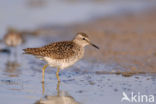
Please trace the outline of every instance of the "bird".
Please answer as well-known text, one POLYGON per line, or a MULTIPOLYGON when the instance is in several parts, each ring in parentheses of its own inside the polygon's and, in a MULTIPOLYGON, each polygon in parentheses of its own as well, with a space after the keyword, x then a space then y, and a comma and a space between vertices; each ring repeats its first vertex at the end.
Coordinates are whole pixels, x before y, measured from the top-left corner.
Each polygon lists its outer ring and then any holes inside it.
POLYGON ((24 40, 21 34, 16 30, 12 28, 9 28, 8 31, 4 36, 4 41, 7 46, 12 47, 16 47, 20 45, 24 42, 24 40))
POLYGON ((47 45, 37 48, 29 48, 23 49, 25 55, 26 54, 30 54, 35 56, 48 63, 44 65, 42 69, 42 81, 44 84, 44 77, 45 69, 49 66, 56 68, 57 68, 56 76, 58 81, 60 82, 59 73, 60 69, 62 70, 66 68, 71 66, 81 59, 83 58, 85 50, 85 46, 90 45, 91 45, 97 49, 99 49, 99 47, 91 42, 88 35, 87 34, 82 32, 78 32, 72 40, 68 41, 63 41, 51 43, 47 45))

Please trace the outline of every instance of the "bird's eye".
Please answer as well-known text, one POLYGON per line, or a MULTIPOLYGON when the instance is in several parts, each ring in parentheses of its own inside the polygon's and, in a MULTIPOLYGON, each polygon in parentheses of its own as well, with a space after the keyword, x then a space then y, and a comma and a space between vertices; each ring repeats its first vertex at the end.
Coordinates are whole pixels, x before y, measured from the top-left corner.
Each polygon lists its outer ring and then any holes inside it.
POLYGON ((81 38, 84 40, 85 40, 85 38, 81 38))

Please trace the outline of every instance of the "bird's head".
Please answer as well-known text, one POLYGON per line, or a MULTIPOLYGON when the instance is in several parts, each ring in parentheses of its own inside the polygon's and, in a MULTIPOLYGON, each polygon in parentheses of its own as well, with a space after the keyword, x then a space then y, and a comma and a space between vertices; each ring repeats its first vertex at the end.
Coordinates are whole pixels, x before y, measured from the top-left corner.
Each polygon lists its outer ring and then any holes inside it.
POLYGON ((83 47, 88 46, 86 45, 91 45, 96 48, 99 49, 99 47, 92 43, 89 39, 88 35, 85 33, 79 32, 79 34, 78 32, 73 40, 74 42, 82 46, 83 47))

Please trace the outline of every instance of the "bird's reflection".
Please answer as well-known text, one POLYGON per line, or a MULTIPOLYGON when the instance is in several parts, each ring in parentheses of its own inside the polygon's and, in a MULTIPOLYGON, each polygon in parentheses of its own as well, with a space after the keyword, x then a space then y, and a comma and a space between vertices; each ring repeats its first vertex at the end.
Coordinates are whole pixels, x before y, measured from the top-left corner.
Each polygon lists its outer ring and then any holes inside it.
POLYGON ((57 89, 57 96, 60 96, 60 81, 58 81, 56 91, 57 89))
POLYGON ((8 77, 12 77, 10 78, 2 79, 1 82, 5 87, 6 88, 10 90, 14 90, 19 91, 23 89, 23 84, 21 80, 17 78, 11 78, 14 77, 19 77, 20 73, 21 75, 21 70, 19 69, 20 65, 17 61, 7 61, 5 66, 5 70, 3 72, 4 75, 8 77))
MULTIPOLYGON (((57 96, 60 96, 60 81, 59 82, 58 80, 56 89, 57 91, 57 96)), ((45 86, 43 81, 42 86, 42 95, 44 95, 45 91, 45 86)))
POLYGON ((10 77, 18 77, 20 73, 20 70, 18 69, 20 66, 20 64, 16 61, 7 61, 5 69, 5 74, 9 76, 10 77))
MULTIPOLYGON (((59 82, 58 80, 56 89, 57 91, 57 95, 55 96, 51 96, 47 95, 43 98, 45 99, 41 99, 34 104, 80 104, 76 101, 75 100, 75 99, 66 92, 62 91, 60 91, 60 80, 59 82)), ((45 88, 44 83, 42 83, 42 93, 44 96, 45 88)))

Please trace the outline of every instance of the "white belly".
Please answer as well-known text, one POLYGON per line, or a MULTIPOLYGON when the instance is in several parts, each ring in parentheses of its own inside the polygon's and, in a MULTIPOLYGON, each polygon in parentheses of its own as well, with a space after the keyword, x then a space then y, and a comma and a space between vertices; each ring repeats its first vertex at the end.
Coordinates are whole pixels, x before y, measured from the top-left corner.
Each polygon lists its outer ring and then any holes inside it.
POLYGON ((69 59, 54 59, 47 57, 42 58, 47 62, 48 62, 49 66, 58 68, 63 69, 68 67, 72 65, 82 58, 84 54, 84 50, 82 47, 80 51, 79 50, 77 54, 72 56, 72 57, 67 58, 69 59))
POLYGON ((59 66, 60 69, 64 69, 72 65, 78 61, 79 59, 78 58, 64 59, 59 59, 55 60, 51 58, 47 57, 45 57, 44 59, 47 63, 48 61, 48 63, 51 67, 55 67, 58 68, 59 66))

